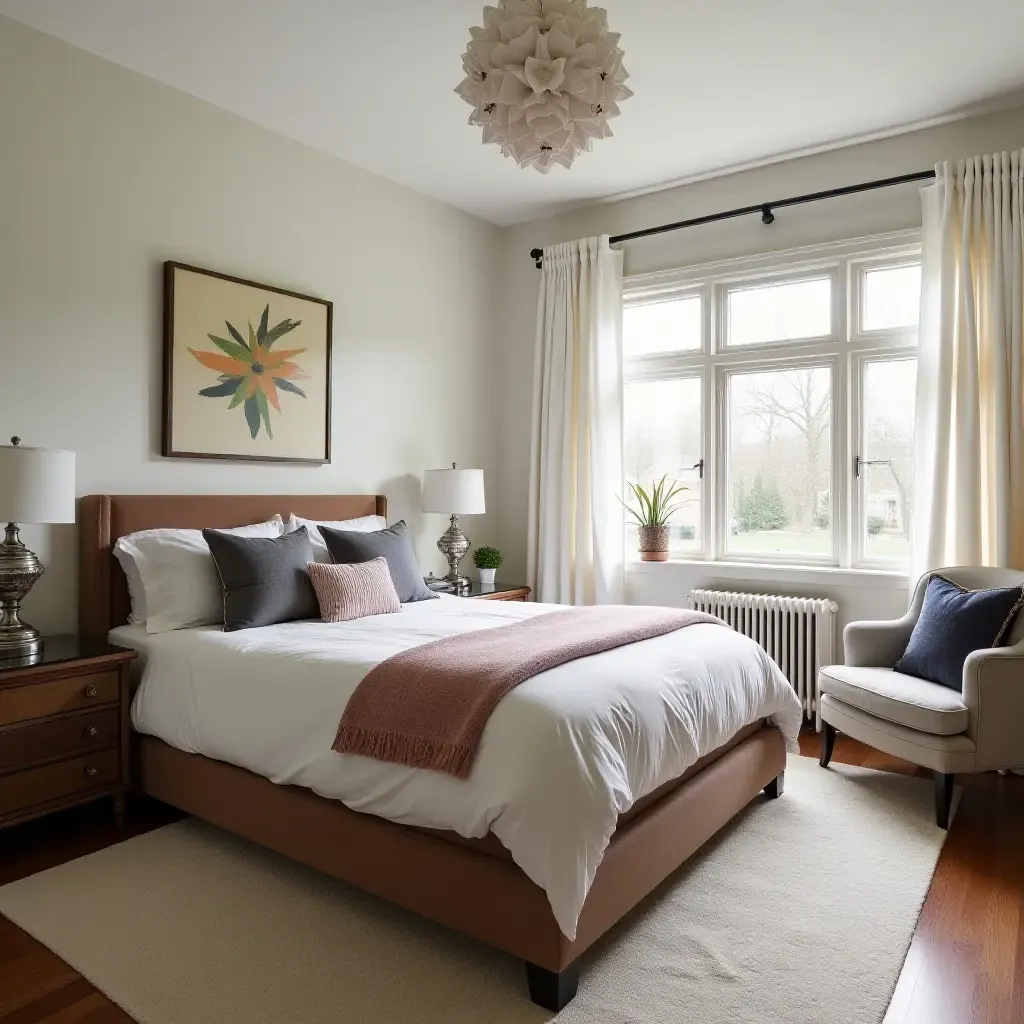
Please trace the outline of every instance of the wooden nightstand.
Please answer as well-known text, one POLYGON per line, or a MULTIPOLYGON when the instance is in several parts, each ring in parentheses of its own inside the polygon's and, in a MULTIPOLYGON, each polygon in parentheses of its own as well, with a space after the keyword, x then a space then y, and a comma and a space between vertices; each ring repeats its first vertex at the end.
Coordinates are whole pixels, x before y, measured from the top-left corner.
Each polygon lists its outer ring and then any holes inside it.
POLYGON ((484 587, 478 582, 473 582, 468 590, 458 592, 457 596, 475 599, 516 602, 524 602, 530 600, 531 588, 524 585, 512 585, 496 583, 492 586, 484 587))
POLYGON ((67 635, 46 637, 42 654, 31 665, 0 660, 0 829, 65 808, 111 796, 119 826, 123 820, 125 795, 129 782, 130 684, 129 669, 136 652, 67 635))

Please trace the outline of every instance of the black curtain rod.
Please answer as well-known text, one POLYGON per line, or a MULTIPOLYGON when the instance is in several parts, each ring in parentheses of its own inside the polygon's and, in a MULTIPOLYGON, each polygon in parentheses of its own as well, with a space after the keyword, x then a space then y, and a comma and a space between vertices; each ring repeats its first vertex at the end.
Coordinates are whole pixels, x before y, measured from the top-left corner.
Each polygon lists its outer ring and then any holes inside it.
MULTIPOLYGON (((759 213, 764 224, 769 225, 775 221, 774 210, 912 182, 932 179, 936 176, 934 169, 901 175, 794 197, 757 204, 617 235, 610 238, 610 243, 614 244, 677 230, 759 213)), ((543 250, 535 247, 530 253, 537 268, 542 268, 543 250)))

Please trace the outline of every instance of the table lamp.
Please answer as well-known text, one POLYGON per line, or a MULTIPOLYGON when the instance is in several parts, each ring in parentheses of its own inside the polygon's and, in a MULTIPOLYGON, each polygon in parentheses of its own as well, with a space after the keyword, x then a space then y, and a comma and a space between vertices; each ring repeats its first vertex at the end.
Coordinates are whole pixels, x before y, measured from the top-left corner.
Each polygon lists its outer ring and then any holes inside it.
POLYGON ((484 514, 485 506, 483 471, 479 469, 459 469, 454 462, 451 469, 425 470, 421 507, 422 511, 450 515, 450 526, 437 542, 437 546, 448 562, 450 570, 444 581, 459 589, 470 586, 470 580, 458 572, 459 563, 470 548, 470 542, 458 525, 457 515, 484 514))
POLYGON ((22 622, 19 617, 20 603, 44 571, 43 563, 19 540, 19 523, 48 524, 75 522, 75 456, 73 452, 20 446, 20 437, 11 437, 11 446, 0 446, 0 522, 7 521, 5 537, 0 546, 0 659, 29 657, 42 651, 42 639, 38 630, 22 622))

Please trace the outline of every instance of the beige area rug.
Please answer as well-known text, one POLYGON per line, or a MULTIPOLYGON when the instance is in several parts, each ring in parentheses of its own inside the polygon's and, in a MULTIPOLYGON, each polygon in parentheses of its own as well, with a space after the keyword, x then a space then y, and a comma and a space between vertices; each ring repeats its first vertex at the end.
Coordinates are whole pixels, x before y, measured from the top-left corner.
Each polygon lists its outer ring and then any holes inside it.
MULTIPOLYGON (((0 889, 0 912, 42 941, 143 1024, 490 1024, 537 1024, 555 1016, 528 1002, 522 963, 201 823, 186 820, 0 889)), ((579 996, 558 1017, 560 1024, 857 1024, 882 1020, 945 836, 933 823, 932 789, 927 781, 842 766, 822 771, 812 759, 790 757, 784 797, 774 802, 758 799, 584 957, 579 996)))

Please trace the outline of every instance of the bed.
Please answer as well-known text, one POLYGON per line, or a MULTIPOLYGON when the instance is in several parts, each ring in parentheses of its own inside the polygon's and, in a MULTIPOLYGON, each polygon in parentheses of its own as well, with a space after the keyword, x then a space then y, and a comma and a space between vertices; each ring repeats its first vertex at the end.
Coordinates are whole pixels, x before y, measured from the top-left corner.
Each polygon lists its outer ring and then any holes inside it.
MULTIPOLYGON (((344 755, 301 756, 297 724, 281 722, 280 765, 251 753, 275 746, 256 733, 242 744, 225 719, 218 728, 215 707, 233 700, 228 668, 245 658, 266 677, 251 689, 254 723, 272 718, 254 702, 280 700, 272 684, 284 666, 306 661, 304 680, 320 672, 322 694, 325 667, 311 652, 321 649, 336 658, 337 636, 325 637, 326 623, 293 623, 228 635, 211 628, 148 637, 137 627, 127 627, 129 601, 125 579, 111 552, 118 537, 152 527, 229 528, 292 513, 313 520, 338 520, 387 514, 384 496, 99 496, 82 498, 80 513, 80 631, 141 649, 148 664, 135 707, 137 734, 136 783, 146 794, 525 960, 531 999, 550 1009, 560 1009, 576 994, 580 955, 758 794, 781 795, 787 743, 792 746, 799 723, 799 704, 782 690, 770 661, 764 669, 766 690, 749 707, 774 709, 773 725, 763 715, 741 714, 711 748, 678 755, 680 771, 662 781, 652 776, 621 801, 606 838, 585 854, 596 866, 573 896, 570 878, 559 887, 497 811, 491 820, 465 801, 463 818, 431 809, 436 794, 445 792, 435 773, 403 768, 406 776, 384 774, 401 767, 360 758, 382 803, 351 798, 352 771, 340 771, 344 755), (189 687, 175 685, 185 665, 208 666, 204 710, 190 706, 175 726, 175 709, 189 700, 189 687), (203 737, 190 736, 188 721, 202 723, 203 737)), ((403 625, 434 635, 438 630, 458 628, 465 617, 532 615, 545 609, 448 599, 410 608, 403 625)), ((712 665, 723 643, 750 643, 718 626, 692 626, 695 665, 712 665)), ((380 624, 358 622, 346 631, 349 652, 380 641, 380 624)), ((533 845, 550 848, 552 875, 577 837, 570 831, 533 845)), ((543 687, 557 684, 546 672, 522 685, 522 700, 543 704, 543 687)), ((606 653, 574 663, 595 674, 624 673, 606 653)), ((487 728, 497 737, 516 706, 512 692, 501 705, 511 709, 499 723, 498 711, 487 728)), ((656 659, 669 656, 652 639, 631 646, 656 659)), ((450 787, 441 803, 454 806, 465 794, 450 787)), ((486 774, 484 747, 473 776, 486 774)), ((314 714, 333 725, 326 705, 314 714)), ((564 805, 575 806, 572 790, 565 790, 564 805)), ((473 780, 443 780, 455 788, 473 780)))

